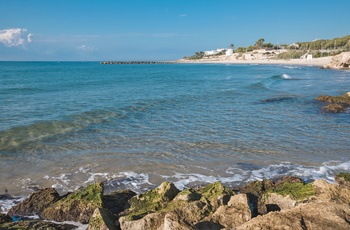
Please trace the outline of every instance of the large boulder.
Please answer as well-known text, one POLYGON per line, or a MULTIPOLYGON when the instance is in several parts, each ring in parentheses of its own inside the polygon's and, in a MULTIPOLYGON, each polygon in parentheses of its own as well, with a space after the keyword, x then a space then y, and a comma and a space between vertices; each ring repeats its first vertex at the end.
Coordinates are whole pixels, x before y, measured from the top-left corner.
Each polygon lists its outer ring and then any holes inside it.
POLYGON ((265 214, 271 211, 279 211, 285 209, 293 208, 299 204, 305 202, 316 194, 314 187, 310 184, 305 184, 299 181, 294 181, 294 183, 291 183, 287 181, 287 182, 276 183, 274 187, 266 191, 260 198, 258 204, 258 210, 260 214, 265 214))
POLYGON ((160 186, 154 189, 150 190, 143 194, 140 194, 131 198, 128 202, 130 206, 130 208, 126 210, 124 214, 128 214, 122 218, 129 220, 136 220, 140 219, 150 213, 153 213, 166 207, 171 200, 180 192, 173 183, 163 182, 160 186))
POLYGON ((89 220, 96 208, 102 207, 103 183, 94 183, 78 190, 70 194, 49 206, 48 208, 44 209, 40 216, 44 219, 58 221, 60 222, 65 221, 73 221, 80 222, 84 224, 88 223, 89 220))
POLYGON ((332 202, 342 204, 350 204, 350 189, 345 186, 343 186, 335 184, 330 184, 328 183, 324 180, 317 180, 311 183, 316 192, 315 202, 332 202))
POLYGON ((217 223, 224 227, 228 229, 232 229, 243 224, 244 223, 248 221, 252 218, 252 214, 250 208, 248 198, 246 194, 240 194, 238 195, 232 196, 227 204, 228 205, 223 205, 218 208, 212 216, 211 220, 215 223, 217 223))
POLYGON ((175 225, 175 220, 180 220, 182 221, 180 225, 186 229, 191 229, 197 224, 204 221, 209 222, 212 215, 220 206, 227 204, 231 196, 235 194, 232 190, 225 188, 221 183, 217 182, 196 190, 192 189, 186 189, 180 192, 176 188, 172 183, 165 182, 157 188, 149 191, 142 195, 135 196, 129 200, 130 208, 125 211, 119 219, 121 229, 160 229, 166 226, 170 226, 175 225))
POLYGON ((350 69, 350 52, 344 52, 340 54, 333 57, 331 62, 325 65, 324 68, 341 69, 350 69))
POLYGON ((13 216, 23 216, 40 215, 42 211, 53 203, 59 200, 61 198, 60 197, 56 190, 52 188, 44 188, 30 195, 29 197, 10 209, 8 213, 8 215, 13 216))
MULTIPOLYGON (((342 186, 345 186, 350 189, 350 173, 347 173, 343 172, 341 173, 340 173, 336 175, 335 174, 335 179, 338 184, 342 186)), ((349 95, 350 97, 350 92, 348 93, 349 95)))
POLYGON ((265 215, 259 216, 247 222, 236 228, 236 230, 265 229, 297 230, 314 229, 335 230, 333 229, 342 230, 350 229, 350 210, 348 204, 337 204, 326 202, 321 203, 305 203, 291 209, 283 210, 279 212, 271 212, 265 215))

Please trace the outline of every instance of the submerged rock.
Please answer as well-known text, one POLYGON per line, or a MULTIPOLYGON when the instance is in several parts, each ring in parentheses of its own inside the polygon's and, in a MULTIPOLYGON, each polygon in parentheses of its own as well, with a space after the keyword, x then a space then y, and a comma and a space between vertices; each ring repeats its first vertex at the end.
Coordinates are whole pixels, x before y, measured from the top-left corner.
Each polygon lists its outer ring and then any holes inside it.
POLYGON ((52 188, 45 188, 33 193, 26 199, 10 209, 8 213, 8 215, 12 216, 23 216, 40 215, 43 210, 48 207, 52 204, 60 199, 60 197, 56 190, 52 188))
POLYGON ((51 205, 42 212, 40 216, 45 219, 49 220, 60 221, 58 222, 67 221, 73 221, 80 222, 84 224, 88 223, 89 220, 96 208, 102 207, 103 183, 96 183, 80 189, 70 194, 56 202, 51 205))
POLYGON ((316 98, 316 100, 320 101, 321 102, 326 102, 329 104, 323 107, 324 111, 328 112, 337 113, 343 112, 349 108, 350 106, 350 92, 339 96, 329 96, 323 95, 316 98))

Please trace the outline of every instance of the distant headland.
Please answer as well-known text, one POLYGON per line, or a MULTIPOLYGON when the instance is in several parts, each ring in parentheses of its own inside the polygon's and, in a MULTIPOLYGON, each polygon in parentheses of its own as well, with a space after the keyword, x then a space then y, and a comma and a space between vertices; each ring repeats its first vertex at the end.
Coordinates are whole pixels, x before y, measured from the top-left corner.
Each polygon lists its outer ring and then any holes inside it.
POLYGON ((225 63, 248 64, 283 64, 319 66, 327 68, 348 69, 350 60, 350 35, 339 38, 335 38, 330 40, 319 39, 309 42, 298 42, 291 44, 274 45, 270 43, 264 43, 265 39, 261 38, 254 43, 256 44, 246 47, 238 47, 236 50, 231 43, 228 49, 223 48, 207 51, 200 51, 191 56, 187 56, 179 60, 180 63, 225 63), (336 65, 333 57, 342 53, 341 57, 335 58, 338 60, 336 65))

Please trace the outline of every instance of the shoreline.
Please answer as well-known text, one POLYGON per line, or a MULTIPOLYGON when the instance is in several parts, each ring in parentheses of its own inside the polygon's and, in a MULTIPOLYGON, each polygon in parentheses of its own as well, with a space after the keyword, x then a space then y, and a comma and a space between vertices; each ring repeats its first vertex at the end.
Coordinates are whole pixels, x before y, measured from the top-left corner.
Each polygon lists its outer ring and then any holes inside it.
POLYGON ((232 57, 228 57, 224 56, 226 57, 221 57, 209 59, 208 59, 187 60, 183 59, 177 60, 178 63, 189 63, 194 64, 192 63, 209 64, 261 64, 282 65, 293 65, 312 66, 323 67, 331 62, 334 56, 325 57, 319 58, 315 58, 311 60, 301 59, 290 59, 286 60, 282 59, 266 59, 244 60, 238 60, 232 57))

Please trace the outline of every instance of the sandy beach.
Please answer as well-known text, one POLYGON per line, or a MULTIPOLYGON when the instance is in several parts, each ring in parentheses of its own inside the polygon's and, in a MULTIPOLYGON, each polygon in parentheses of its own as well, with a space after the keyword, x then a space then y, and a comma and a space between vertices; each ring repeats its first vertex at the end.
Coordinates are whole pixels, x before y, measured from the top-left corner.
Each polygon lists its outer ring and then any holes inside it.
POLYGON ((313 58, 312 60, 300 59, 291 59, 287 60, 279 59, 267 59, 245 60, 238 60, 233 56, 219 56, 221 57, 211 58, 210 59, 206 58, 195 60, 188 60, 182 59, 177 62, 184 63, 212 63, 233 64, 270 64, 275 65, 273 64, 290 65, 295 65, 314 66, 318 66, 322 67, 327 64, 331 62, 333 56, 318 58, 313 58))

